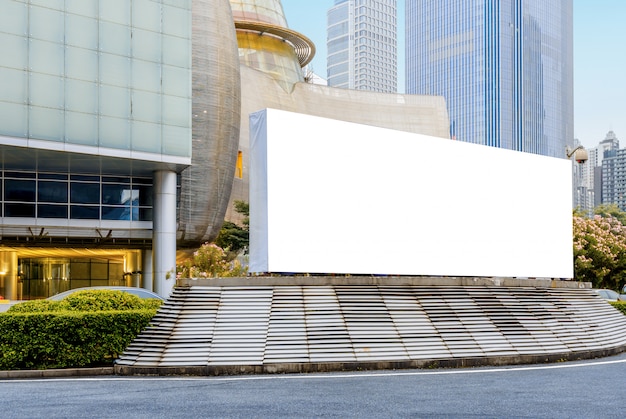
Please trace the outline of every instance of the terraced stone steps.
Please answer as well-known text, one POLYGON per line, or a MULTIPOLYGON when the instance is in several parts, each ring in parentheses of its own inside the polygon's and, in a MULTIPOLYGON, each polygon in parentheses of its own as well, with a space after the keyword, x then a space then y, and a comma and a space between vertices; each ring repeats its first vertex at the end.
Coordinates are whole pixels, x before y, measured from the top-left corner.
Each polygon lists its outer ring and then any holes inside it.
POLYGON ((186 286, 178 286, 153 319, 152 325, 139 335, 116 362, 116 372, 123 374, 146 373, 162 374, 175 373, 208 374, 243 372, 305 371, 356 368, 418 367, 428 365, 487 365, 599 356, 620 352, 626 349, 626 317, 587 288, 564 287, 559 280, 549 286, 529 286, 533 281, 518 281, 525 286, 467 285, 420 285, 423 281, 395 286, 393 280, 383 279, 363 285, 357 279, 341 284, 311 280, 308 285, 270 284, 256 284, 263 281, 236 282, 232 285, 211 285, 214 281, 190 281, 186 286))

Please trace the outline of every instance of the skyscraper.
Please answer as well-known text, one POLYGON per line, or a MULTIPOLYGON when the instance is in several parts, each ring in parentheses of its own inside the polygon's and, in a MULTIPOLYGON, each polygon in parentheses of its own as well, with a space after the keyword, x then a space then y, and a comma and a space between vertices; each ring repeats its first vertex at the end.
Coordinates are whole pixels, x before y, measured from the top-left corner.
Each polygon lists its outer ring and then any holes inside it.
POLYGON ((327 77, 329 86, 369 91, 395 93, 397 89, 397 0, 335 0, 334 6, 327 12, 327 77))
POLYGON ((565 147, 573 141, 573 0, 557 0, 549 2, 537 0, 414 0, 406 2, 406 93, 443 95, 446 99, 450 120, 451 136, 459 140, 556 157, 565 157, 565 147))

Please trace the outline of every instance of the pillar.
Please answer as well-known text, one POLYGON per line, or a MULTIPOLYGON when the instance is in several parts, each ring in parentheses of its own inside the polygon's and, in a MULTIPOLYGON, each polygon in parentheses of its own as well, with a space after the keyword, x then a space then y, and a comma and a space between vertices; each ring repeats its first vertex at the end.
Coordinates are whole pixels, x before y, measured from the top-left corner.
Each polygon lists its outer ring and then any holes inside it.
POLYGON ((154 291, 166 299, 175 285, 176 268, 176 183, 177 177, 175 172, 166 170, 154 171, 153 186, 154 191, 153 214, 153 277, 154 291))
POLYGON ((141 286, 146 289, 152 291, 154 290, 153 277, 153 260, 152 256, 153 254, 152 249, 147 249, 142 251, 142 282, 141 286))
POLYGON ((22 297, 18 291, 18 287, 22 286, 18 282, 18 262, 17 253, 13 251, 2 251, 0 254, 0 280, 4 289, 3 296, 6 300, 15 300, 22 297))
POLYGON ((125 252, 124 259, 124 273, 127 284, 124 285, 135 287, 141 287, 141 277, 140 273, 141 269, 141 252, 138 250, 130 250, 125 252))

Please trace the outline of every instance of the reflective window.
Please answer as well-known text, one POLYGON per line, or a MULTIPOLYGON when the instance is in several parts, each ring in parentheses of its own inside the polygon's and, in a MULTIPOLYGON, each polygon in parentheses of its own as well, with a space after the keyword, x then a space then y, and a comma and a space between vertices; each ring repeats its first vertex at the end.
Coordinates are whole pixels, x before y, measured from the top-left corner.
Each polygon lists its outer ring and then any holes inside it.
POLYGON ((5 182, 4 192, 5 190, 4 199, 6 201, 36 202, 35 201, 36 184, 34 180, 24 180, 6 179, 5 182))
POLYGON ((103 205, 102 210, 102 219, 113 220, 139 220, 139 199, 140 191, 135 189, 129 189, 128 185, 110 185, 104 184, 102 188, 102 203, 107 205, 103 205))
POLYGON ((5 217, 18 217, 35 218, 35 204, 13 203, 5 203, 4 208, 4 213, 5 217))
POLYGON ((67 203, 68 195, 68 187, 67 182, 39 181, 38 186, 38 201, 41 202, 67 203))
POLYGON ((100 201, 100 185, 98 184, 72 182, 70 185, 70 202, 73 203, 98 204, 100 201))
POLYGON ((128 185, 114 184, 102 184, 102 203, 110 205, 129 205, 132 199, 138 199, 139 191, 135 190, 128 189, 128 185))
POLYGON ((21 171, 5 171, 0 186, 0 196, 4 202, 4 217, 24 217, 61 218, 118 220, 139 221, 152 221, 153 190, 151 178, 100 176, 75 174, 70 175, 61 173, 40 173, 21 171), (71 207, 67 204, 80 204, 71 207))
POLYGON ((70 219, 99 219, 99 207, 95 206, 80 206, 72 205, 70 208, 70 219))
POLYGON ((58 205, 42 204, 38 204, 37 207, 37 217, 42 218, 61 218, 66 219, 68 216, 68 205, 58 205))

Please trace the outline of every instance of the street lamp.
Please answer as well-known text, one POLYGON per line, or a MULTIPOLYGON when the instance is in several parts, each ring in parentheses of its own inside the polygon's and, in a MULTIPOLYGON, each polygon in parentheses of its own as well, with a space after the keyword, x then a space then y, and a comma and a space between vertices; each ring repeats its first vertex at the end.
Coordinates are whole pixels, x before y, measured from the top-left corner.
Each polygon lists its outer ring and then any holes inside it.
POLYGON ((566 147, 566 154, 568 159, 574 156, 574 158, 577 162, 581 164, 585 163, 588 159, 588 153, 586 149, 581 145, 580 145, 571 151, 569 147, 566 147))

